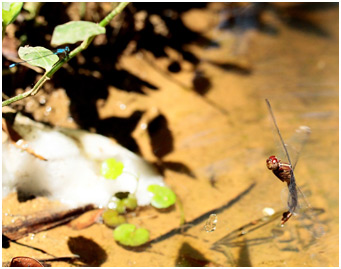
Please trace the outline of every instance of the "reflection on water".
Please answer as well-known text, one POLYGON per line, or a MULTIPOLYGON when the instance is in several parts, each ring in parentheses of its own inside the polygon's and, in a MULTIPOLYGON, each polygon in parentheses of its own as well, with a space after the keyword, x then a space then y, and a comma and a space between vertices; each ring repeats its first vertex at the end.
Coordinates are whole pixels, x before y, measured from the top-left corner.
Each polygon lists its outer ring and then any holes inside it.
MULTIPOLYGON (((266 216, 250 222, 234 230, 212 244, 211 249, 222 253, 226 256, 228 264, 231 266, 240 266, 240 256, 238 259, 232 254, 231 249, 234 248, 240 248, 240 252, 244 252, 245 256, 245 247, 249 248, 258 245, 262 245, 262 249, 275 249, 280 252, 299 252, 306 251, 317 243, 320 238, 326 233, 326 225, 323 225, 319 218, 321 214, 325 213, 325 210, 320 208, 311 208, 304 214, 302 213, 298 218, 299 221, 295 222, 295 225, 286 225, 285 229, 279 226, 279 220, 283 211, 279 211, 270 216, 266 216)), ((249 260, 249 257, 243 257, 249 260)))

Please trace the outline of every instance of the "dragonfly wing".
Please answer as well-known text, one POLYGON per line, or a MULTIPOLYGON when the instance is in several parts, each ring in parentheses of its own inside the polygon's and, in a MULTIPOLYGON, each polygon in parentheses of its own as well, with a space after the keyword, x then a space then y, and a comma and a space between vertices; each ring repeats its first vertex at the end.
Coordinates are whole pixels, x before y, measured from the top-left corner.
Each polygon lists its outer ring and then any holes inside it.
POLYGON ((306 195, 303 192, 298 186, 296 186, 297 187, 298 201, 300 210, 301 209, 307 209, 311 207, 306 195))
POLYGON ((276 143, 275 143, 280 150, 279 151, 280 154, 276 157, 279 157, 282 162, 284 161, 285 162, 291 164, 291 162, 289 154, 287 150, 286 145, 282 137, 281 133, 277 124, 277 122, 270 103, 268 99, 265 99, 266 102, 268 107, 269 112, 271 116, 274 135, 275 138, 276 136, 276 143))
POLYGON ((282 203, 281 205, 285 206, 283 207, 288 207, 289 193, 288 188, 286 187, 284 187, 281 192, 281 196, 280 194, 282 203))
POLYGON ((273 125, 274 136, 276 138, 276 142, 277 148, 279 148, 277 157, 278 157, 284 162, 291 164, 293 171, 295 168, 298 160, 299 154, 308 140, 311 132, 310 128, 306 126, 301 126, 296 130, 294 135, 286 142, 283 140, 281 133, 277 124, 276 119, 272 110, 270 102, 266 99, 267 106, 272 119, 273 125))
POLYGON ((309 138, 311 133, 311 129, 307 126, 301 126, 295 130, 295 132, 292 137, 288 140, 287 139, 286 145, 291 161, 293 169, 295 169, 297 163, 300 155, 300 153, 306 144, 309 138))
POLYGON ((303 211, 311 207, 306 196, 298 186, 296 185, 296 198, 290 194, 290 192, 289 188, 286 187, 282 189, 281 194, 281 200, 284 206, 290 209, 290 207, 294 207, 296 204, 296 208, 294 212, 299 214, 303 211))
POLYGON ((321 238, 326 232, 328 228, 326 224, 327 223, 321 222, 320 217, 319 215, 324 214, 325 210, 321 208, 312 208, 305 194, 304 193, 310 193, 306 191, 303 193, 302 190, 298 187, 297 186, 298 194, 299 212, 298 216, 300 220, 300 222, 303 228, 307 229, 315 239, 321 238))

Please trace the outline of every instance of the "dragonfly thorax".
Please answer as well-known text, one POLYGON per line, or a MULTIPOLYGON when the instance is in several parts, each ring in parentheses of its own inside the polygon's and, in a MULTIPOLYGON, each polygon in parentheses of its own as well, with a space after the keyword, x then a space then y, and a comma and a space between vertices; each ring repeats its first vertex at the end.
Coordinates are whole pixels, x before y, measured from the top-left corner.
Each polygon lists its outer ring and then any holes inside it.
POLYGON ((292 171, 290 164, 280 162, 282 161, 278 159, 278 158, 274 156, 270 156, 266 161, 267 166, 269 170, 273 170, 272 171, 282 182, 286 182, 289 186, 290 183, 292 171))

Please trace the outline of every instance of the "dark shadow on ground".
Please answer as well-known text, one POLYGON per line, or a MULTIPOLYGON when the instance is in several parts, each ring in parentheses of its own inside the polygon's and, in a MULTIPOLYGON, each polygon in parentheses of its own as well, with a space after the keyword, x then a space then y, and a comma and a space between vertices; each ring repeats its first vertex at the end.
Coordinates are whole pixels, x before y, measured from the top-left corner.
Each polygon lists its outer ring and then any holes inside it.
POLYGON ((82 236, 78 236, 80 237, 70 237, 67 243, 70 250, 73 254, 79 255, 79 260, 85 264, 87 266, 99 266, 105 262, 107 258, 107 255, 104 249, 92 240, 84 237, 82 236))

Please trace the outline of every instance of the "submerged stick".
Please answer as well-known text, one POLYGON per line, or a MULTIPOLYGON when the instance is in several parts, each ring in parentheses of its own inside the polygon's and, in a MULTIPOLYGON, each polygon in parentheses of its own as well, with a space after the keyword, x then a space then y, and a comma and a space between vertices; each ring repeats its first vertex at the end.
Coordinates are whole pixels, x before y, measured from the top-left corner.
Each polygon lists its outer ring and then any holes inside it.
POLYGON ((58 212, 57 213, 43 212, 39 212, 24 219, 17 219, 13 224, 2 226, 2 233, 10 239, 13 240, 17 240, 26 236, 30 233, 37 233, 46 230, 50 229, 68 222, 71 220, 87 211, 91 210, 95 208, 95 206, 91 204, 85 206, 58 212))

